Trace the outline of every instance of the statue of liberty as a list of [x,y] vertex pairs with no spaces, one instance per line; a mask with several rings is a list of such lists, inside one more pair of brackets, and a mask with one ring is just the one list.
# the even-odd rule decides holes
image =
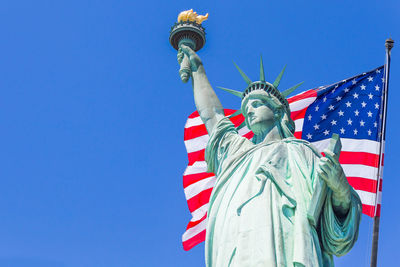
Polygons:
[[[321,156],[309,142],[294,138],[294,124],[290,117],[290,110],[286,97],[296,86],[282,93],[277,90],[283,71],[273,84],[266,82],[262,62],[260,68],[260,81],[253,82],[238,68],[248,85],[243,93],[228,89],[224,90],[242,98],[240,112],[245,116],[245,124],[255,134],[251,141],[239,135],[237,130],[224,113],[223,108],[208,80],[201,59],[189,46],[181,45],[177,55],[180,63],[186,54],[189,60],[196,108],[208,131],[210,138],[206,148],[205,156],[209,171],[215,173],[217,178],[210,200],[205,250],[207,267],[303,266],[333,266],[333,255],[342,256],[351,249],[357,238],[361,214],[361,203],[357,194],[348,183],[342,168],[333,152],[329,150],[325,150],[325,157]],[[328,190],[317,225],[311,225],[306,215],[319,178],[326,182]]]

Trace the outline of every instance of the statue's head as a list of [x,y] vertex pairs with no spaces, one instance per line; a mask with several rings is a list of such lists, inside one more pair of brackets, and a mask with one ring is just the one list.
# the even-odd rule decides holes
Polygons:
[[[233,90],[225,88],[220,88],[242,98],[241,109],[237,111],[234,115],[241,113],[245,116],[245,120],[244,124],[256,135],[261,134],[274,126],[278,127],[283,137],[285,138],[293,136],[295,128],[294,122],[290,117],[290,109],[286,96],[295,90],[301,83],[281,93],[277,88],[284,72],[285,68],[282,71],[278,76],[273,84],[265,82],[263,64],[261,58],[260,75],[260,81],[252,82],[236,64],[235,65],[248,85],[243,93]],[[241,125],[240,128],[245,125]]]

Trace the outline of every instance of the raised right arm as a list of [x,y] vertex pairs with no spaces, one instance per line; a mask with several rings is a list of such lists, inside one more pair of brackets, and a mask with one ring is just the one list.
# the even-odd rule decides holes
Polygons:
[[219,100],[211,86],[206,75],[204,67],[201,60],[198,56],[192,49],[185,45],[181,45],[181,49],[179,49],[178,56],[178,61],[181,62],[183,58],[184,54],[189,57],[190,65],[191,63],[192,81],[195,104],[198,112],[210,135],[218,121],[224,117],[224,113],[223,108]]

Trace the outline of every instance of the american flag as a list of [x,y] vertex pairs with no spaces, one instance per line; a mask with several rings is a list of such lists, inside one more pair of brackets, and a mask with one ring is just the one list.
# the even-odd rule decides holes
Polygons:
[[[295,137],[309,141],[321,152],[328,147],[330,137],[335,133],[340,134],[342,145],[342,151],[339,159],[350,185],[354,188],[361,198],[364,214],[372,217],[379,216],[381,200],[382,180],[378,181],[378,168],[380,160],[380,147],[383,98],[384,68],[382,66],[370,71],[341,81],[334,84],[313,89],[303,92],[288,99],[291,111],[291,117],[295,123]],[[183,248],[187,250],[204,241],[206,229],[209,200],[216,178],[213,173],[206,173],[207,165],[204,159],[204,153],[209,137],[197,111],[190,115],[185,126],[184,140],[188,155],[189,162],[183,177],[183,186],[189,209],[192,217],[182,238]],[[245,119],[241,114],[230,119],[237,128]],[[250,139],[254,135],[248,128],[244,127],[238,133]],[[225,116],[232,114],[236,111],[226,109]]]

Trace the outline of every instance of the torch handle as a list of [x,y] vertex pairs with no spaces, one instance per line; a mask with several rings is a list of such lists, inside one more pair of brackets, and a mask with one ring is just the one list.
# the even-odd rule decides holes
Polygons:
[[180,69],[179,72],[181,80],[185,83],[188,82],[189,78],[190,78],[191,74],[190,62],[188,57],[185,53],[182,60],[182,61],[180,65]]

